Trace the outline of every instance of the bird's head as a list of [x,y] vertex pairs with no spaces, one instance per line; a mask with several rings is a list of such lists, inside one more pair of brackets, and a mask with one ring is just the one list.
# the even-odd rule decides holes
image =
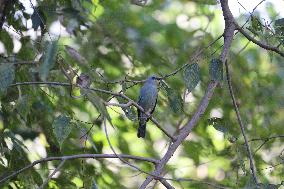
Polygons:
[[151,75],[151,76],[147,78],[146,82],[150,83],[154,83],[157,84],[158,83],[158,79],[156,75]]
[[157,76],[156,78],[156,75],[152,75],[147,79],[152,80],[156,80]]

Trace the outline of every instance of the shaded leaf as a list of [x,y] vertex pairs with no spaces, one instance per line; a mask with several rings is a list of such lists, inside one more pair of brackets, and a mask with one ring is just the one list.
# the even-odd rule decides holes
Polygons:
[[275,25],[280,26],[284,26],[284,18],[279,19],[275,20]]
[[251,24],[250,31],[251,31],[255,34],[257,35],[263,31],[263,27],[261,23],[257,17],[251,17]]
[[13,132],[9,131],[5,131],[3,135],[5,136],[3,137],[7,137],[10,138],[13,144],[13,148],[14,148],[20,153],[24,152],[23,151],[23,149],[24,147],[27,151],[28,149],[23,142],[16,138],[15,134]]
[[31,105],[32,103],[30,98],[28,98],[30,97],[26,95],[21,97],[17,100],[16,108],[18,112],[24,119],[25,121],[30,110]]
[[62,144],[64,141],[69,135],[72,129],[72,127],[70,123],[70,118],[64,115],[59,115],[61,116],[56,117],[52,124],[53,132],[54,133],[58,143],[60,143],[59,144],[61,148]]
[[284,18],[282,18],[275,21],[275,31],[277,36],[280,40],[282,43],[283,45],[284,43]]
[[39,9],[34,9],[34,11],[32,15],[31,16],[32,24],[32,28],[35,30],[39,29],[37,28],[40,27],[42,31],[43,29],[44,31],[44,26],[46,21],[46,17],[45,17],[43,12]]
[[13,51],[14,46],[13,41],[13,40],[7,31],[3,30],[1,30],[0,33],[0,41],[4,44],[5,48],[6,49],[8,54],[11,54]]
[[[137,120],[137,115],[136,110],[131,106],[127,106],[129,107],[121,107],[121,108],[124,112],[126,116],[129,120],[133,121]],[[127,103],[127,100],[124,99],[120,97],[117,97],[118,102],[121,104],[123,104]]]
[[98,97],[96,93],[89,91],[85,89],[81,89],[81,93],[86,95],[87,99],[94,105],[99,112],[107,118],[110,123],[111,121],[111,119],[107,111],[106,107],[103,102],[101,98],[99,96]]
[[85,64],[87,63],[87,60],[75,49],[67,45],[65,45],[65,48],[67,52],[69,55],[80,63]]
[[223,80],[223,64],[221,60],[219,59],[212,59],[210,65],[209,72],[211,80],[219,82],[222,82]]
[[221,132],[226,133],[228,132],[228,130],[225,126],[224,121],[222,118],[213,117],[209,119],[208,120],[208,124],[211,125],[217,130]]
[[199,161],[200,150],[203,148],[201,144],[197,142],[192,141],[190,142],[186,141],[184,144],[184,149],[188,157],[192,158],[196,165],[198,165],[200,160]]
[[43,63],[40,65],[39,70],[40,77],[44,82],[47,78],[49,73],[49,71],[53,68],[56,57],[57,47],[57,41],[52,41],[54,42],[48,42],[47,47],[47,49],[43,56]]
[[40,174],[35,170],[34,169],[30,169],[28,174],[31,174],[31,178],[32,177],[34,182],[39,186],[43,183],[43,181]]
[[182,112],[183,104],[182,98],[181,97],[174,89],[168,88],[166,90],[167,95],[170,105],[171,110],[175,113],[177,114]]
[[8,64],[1,64],[0,67],[0,94],[6,92],[6,90],[10,84],[12,84],[15,77],[15,72],[14,65],[10,64],[6,63]]
[[183,76],[185,84],[189,92],[190,92],[196,87],[200,80],[200,68],[198,64],[196,63],[192,64],[191,64],[185,68]]

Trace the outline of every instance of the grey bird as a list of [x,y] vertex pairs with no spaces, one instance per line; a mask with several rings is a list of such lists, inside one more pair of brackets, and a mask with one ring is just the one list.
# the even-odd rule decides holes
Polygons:
[[[157,79],[155,75],[151,75],[146,81],[142,87],[140,91],[140,93],[138,101],[138,105],[141,106],[148,115],[152,115],[156,106],[158,93],[157,85],[156,80]],[[146,132],[146,124],[149,119],[149,116],[148,116],[143,112],[138,109],[138,114],[139,126],[137,136],[139,139],[140,137],[145,138]]]

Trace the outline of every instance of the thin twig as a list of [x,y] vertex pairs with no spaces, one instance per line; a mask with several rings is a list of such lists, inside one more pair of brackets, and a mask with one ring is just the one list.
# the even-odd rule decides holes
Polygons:
[[248,142],[258,141],[261,140],[261,141],[274,139],[277,138],[284,138],[284,135],[277,135],[273,136],[264,138],[257,138],[249,140]]
[[[155,170],[151,173],[157,176],[161,175],[163,169],[167,163],[173,155],[177,149],[185,139],[199,120],[204,113],[212,97],[213,93],[215,89],[218,84],[218,82],[212,81],[208,84],[207,90],[202,99],[200,103],[191,120],[187,123],[185,125],[180,131],[180,133],[176,136],[176,140],[170,145],[166,153],[165,154],[156,166]],[[228,0],[221,0],[221,5],[225,22],[224,39],[224,45],[223,50],[220,56],[221,61],[224,63],[226,59],[228,53],[233,39],[235,28],[235,26],[233,20],[233,16],[229,8],[228,4]],[[145,189],[148,185],[155,177],[151,176],[148,176],[145,181],[144,181],[140,187],[140,189]]]
[[107,106],[115,106],[123,108],[130,107],[132,104],[132,102],[129,102],[125,104],[121,103],[122,104],[114,103],[105,102],[103,103]]
[[205,47],[203,48],[197,52],[196,53],[194,56],[192,56],[188,62],[188,63],[185,64],[179,68],[178,68],[172,72],[162,77],[158,77],[158,79],[164,79],[174,75],[181,71],[186,67],[192,62],[196,61],[197,58],[207,49],[215,43],[224,36],[223,35],[222,33],[221,35],[220,35],[213,41]]
[[[139,172],[144,173],[148,175],[150,175],[152,174],[145,171],[130,163],[125,160],[121,157],[120,156],[120,155],[116,153],[110,141],[108,134],[106,123],[106,118],[104,118],[103,124],[106,137],[107,140],[110,147],[112,151],[117,157],[119,160],[131,167],[135,169],[136,170],[141,171]],[[160,177],[159,180],[162,181],[162,180],[164,181],[160,183],[165,184],[163,183],[167,184],[165,186],[168,188],[168,186],[172,186],[165,180],[163,179],[165,178]],[[169,189],[170,189],[174,188],[172,187],[170,188]],[[153,174],[152,176],[154,176]]]
[[261,42],[251,36],[241,27],[236,23],[236,20],[235,23],[237,30],[243,34],[248,40],[265,49],[268,50],[272,51],[278,54],[283,57],[284,57],[284,52],[280,51],[277,47],[274,47]]
[[[42,158],[44,159],[37,160],[30,164],[20,169],[5,177],[0,180],[0,183],[3,183],[8,180],[25,171],[26,170],[30,169],[36,165],[41,163],[46,162],[57,160],[62,160],[60,161],[66,160],[70,160],[84,158],[102,159],[107,158],[117,158],[117,155],[113,154],[79,154],[75,155],[65,156],[54,157]],[[120,157],[123,158],[131,159],[140,161],[144,161],[156,164],[158,163],[158,160],[151,158],[136,156],[124,154],[119,154]]]
[[[153,123],[173,141],[175,141],[175,137],[173,136],[160,125],[153,117],[153,116],[144,111],[144,109],[140,106],[133,100],[127,96],[122,93],[118,93],[102,89],[97,88],[85,87],[84,88],[92,91],[97,92],[108,94],[115,96],[124,98],[125,99],[134,106],[138,109],[146,114]],[[25,85],[42,85],[59,86],[70,87],[74,86],[72,84],[68,83],[56,82],[50,82],[46,81],[48,82],[21,82],[12,84],[8,87],[20,86]],[[82,88],[83,88],[78,85],[73,84],[76,86]]]
[[52,176],[56,174],[56,172],[58,172],[65,162],[64,158],[56,168],[48,177],[39,188],[40,189],[44,189],[46,185],[47,185],[49,181],[52,177]]
[[12,62],[14,61],[9,62],[5,61],[7,62],[1,62],[0,64],[5,64],[20,65],[36,65],[40,62],[36,61],[20,61]]
[[237,117],[238,122],[243,136],[245,141],[247,151],[249,159],[251,172],[255,183],[259,188],[257,176],[253,159],[253,156],[249,145],[248,142],[247,136],[246,136],[244,127],[237,103],[236,102],[234,94],[232,87],[230,75],[228,67],[228,65],[227,61],[225,62],[226,74],[228,85],[229,90],[232,101]]

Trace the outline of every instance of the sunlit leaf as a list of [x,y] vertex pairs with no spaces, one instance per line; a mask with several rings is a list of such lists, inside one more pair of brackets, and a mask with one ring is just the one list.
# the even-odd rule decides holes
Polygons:
[[57,41],[52,41],[54,42],[49,42],[47,43],[47,47],[46,52],[44,52],[43,58],[43,62],[40,66],[39,69],[40,77],[44,82],[47,78],[49,73],[49,71],[53,68],[56,57],[57,47]]
[[221,60],[217,59],[212,59],[210,65],[209,72],[211,80],[219,82],[222,82],[223,80],[223,64]]
[[21,149],[25,148],[27,151],[28,149],[24,143],[20,140],[17,138],[16,137],[14,133],[10,131],[5,131],[4,133],[4,137],[6,137],[10,138],[13,144],[13,147],[20,153],[21,153],[24,151]]
[[183,76],[185,84],[189,92],[190,92],[196,87],[200,80],[200,69],[198,64],[196,63],[192,64],[191,64],[185,68]]
[[60,148],[67,137],[68,137],[73,127],[72,126],[70,123],[70,118],[64,115],[59,115],[61,116],[56,117],[52,124],[53,132],[60,146]]
[[15,77],[15,74],[14,65],[10,64],[6,63],[8,64],[0,64],[0,94],[5,92],[9,85],[12,84]]

